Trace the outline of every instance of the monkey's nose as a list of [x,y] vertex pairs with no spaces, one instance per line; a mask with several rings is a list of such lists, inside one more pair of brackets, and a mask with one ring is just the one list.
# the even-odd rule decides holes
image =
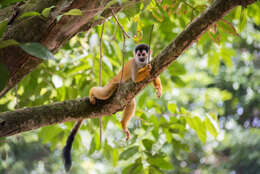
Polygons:
[[140,58],[139,60],[142,62],[146,61],[145,60],[145,58]]

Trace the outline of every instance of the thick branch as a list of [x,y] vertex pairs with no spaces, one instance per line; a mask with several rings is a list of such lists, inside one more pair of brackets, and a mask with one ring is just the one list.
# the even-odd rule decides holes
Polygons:
[[[40,12],[44,9],[51,6],[56,6],[49,17],[45,19],[41,18],[38,16],[22,19],[14,18],[3,35],[3,40],[14,39],[21,43],[28,42],[40,42],[48,48],[54,53],[65,43],[72,37],[81,31],[85,31],[103,22],[107,18],[112,15],[112,11],[117,12],[122,9],[125,5],[129,4],[134,5],[135,1],[131,1],[121,5],[116,3],[110,8],[104,9],[104,8],[110,0],[75,0],[71,1],[63,0],[58,1],[56,0],[47,0],[43,1],[27,1],[23,4],[15,8],[10,7],[0,10],[0,19],[12,18],[12,13],[22,14],[29,11],[35,11]],[[0,97],[4,96],[7,91],[9,90],[42,62],[42,60],[31,56],[26,53],[17,46],[11,46],[0,50],[0,63],[6,65],[10,73],[9,80],[4,89],[0,91]],[[83,12],[83,16],[63,16],[60,21],[56,20],[57,16],[74,8],[79,9]],[[94,17],[101,13],[102,18],[96,19]]]
[[61,122],[71,121],[83,118],[90,118],[107,115],[111,115],[111,114],[121,110],[126,106],[128,102],[150,82],[170,65],[186,49],[195,41],[213,24],[222,18],[228,11],[237,6],[242,4],[245,6],[257,1],[255,0],[242,0],[238,1],[230,0],[216,0],[216,2],[208,9],[204,12],[195,20],[181,33],[151,62],[153,68],[150,77],[143,82],[137,83],[129,82],[121,85],[120,90],[113,95],[109,100],[103,101],[98,101],[96,105],[91,105],[88,98],[73,100],[35,107],[6,112],[0,114],[0,136],[8,136],[52,124],[63,123]]

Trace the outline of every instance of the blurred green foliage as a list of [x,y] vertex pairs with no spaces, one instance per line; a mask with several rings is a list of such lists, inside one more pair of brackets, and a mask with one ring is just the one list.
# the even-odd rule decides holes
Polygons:
[[[260,20],[260,3],[258,2],[245,9],[238,7],[233,10],[200,38],[197,43],[190,48],[160,75],[163,86],[163,96],[158,100],[153,89],[150,84],[136,97],[137,103],[136,113],[130,124],[131,139],[127,142],[120,126],[121,112],[108,117],[103,117],[104,134],[102,146],[99,141],[98,119],[90,119],[85,121],[73,145],[73,165],[71,173],[121,173],[125,174],[140,173],[158,174],[163,173],[244,173],[256,173],[259,169],[260,164],[259,157],[260,96],[260,72],[259,68]],[[98,85],[99,55],[99,38],[102,26],[97,26],[89,31],[81,33],[74,37],[55,55],[56,61],[44,61],[14,89],[0,99],[0,111],[12,110],[16,108],[29,107],[88,96],[89,88]],[[126,53],[122,52],[123,41],[122,32],[113,18],[107,18],[103,38],[103,62],[102,85],[106,84],[114,75],[120,71],[122,64],[122,54],[128,60],[133,56],[132,51],[137,43],[148,43],[151,26],[155,24],[152,38],[151,47],[155,56],[188,25],[191,21],[210,5],[210,1],[202,0],[198,1],[192,0],[164,0],[160,2],[152,0],[129,5],[128,8],[117,14],[120,22],[124,28],[133,38],[126,40]],[[16,136],[0,139],[0,173],[64,173],[61,155],[61,150],[74,123],[65,123],[59,125],[49,126]]]

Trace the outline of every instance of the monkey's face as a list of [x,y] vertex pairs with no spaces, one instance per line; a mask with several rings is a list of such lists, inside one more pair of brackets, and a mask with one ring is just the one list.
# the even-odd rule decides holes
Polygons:
[[135,61],[141,64],[147,64],[148,62],[148,56],[149,56],[147,51],[145,50],[137,50],[137,52],[135,54]]
[[[137,45],[134,51],[134,56],[135,62],[139,65],[141,65],[141,67],[147,64],[148,64],[149,57],[149,50],[150,50],[148,45],[144,44],[140,44],[138,45]],[[151,55],[150,53],[150,57]],[[150,52],[151,53],[151,50]]]

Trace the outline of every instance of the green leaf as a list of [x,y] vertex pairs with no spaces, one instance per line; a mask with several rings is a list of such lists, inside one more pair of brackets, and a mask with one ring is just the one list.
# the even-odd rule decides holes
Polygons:
[[0,24],[0,38],[2,38],[2,36],[6,29],[7,28],[8,20],[3,20],[5,21],[1,21]]
[[149,139],[144,139],[142,142],[144,146],[147,151],[151,151],[152,150],[152,146],[154,143],[155,142]]
[[139,106],[142,107],[144,106],[144,102],[145,103],[148,96],[148,90],[145,90],[141,95],[139,98],[138,103]]
[[114,168],[116,165],[117,167],[117,162],[119,159],[119,154],[117,149],[113,149],[112,154],[112,160]]
[[172,113],[176,113],[177,105],[174,103],[168,103],[167,106],[170,112]]
[[62,15],[74,15],[72,16],[77,15],[81,16],[82,15],[82,11],[79,9],[72,9],[67,12]]
[[182,75],[186,73],[186,70],[183,64],[181,64],[176,61],[174,61],[171,66],[170,65],[168,69],[171,75],[176,75],[174,76],[178,75]]
[[56,135],[64,131],[63,129],[58,126],[48,126],[41,128],[40,132],[38,133],[40,134],[38,134],[44,144],[45,143],[53,142],[55,141],[55,137],[58,136]]
[[124,11],[123,11],[126,15],[128,18],[132,17],[137,14],[138,14],[139,10],[140,12],[140,7],[137,3],[137,5],[132,5],[127,8],[126,7]]
[[216,121],[218,122],[218,116],[217,115],[213,113],[209,113],[209,114],[211,117],[212,118]]
[[135,163],[130,165],[123,169],[122,174],[143,174],[144,172],[142,163],[142,159],[141,157],[139,158],[136,160],[135,159]]
[[172,140],[172,133],[168,131],[170,130],[167,128],[163,128],[163,133],[165,134],[166,138],[166,139],[170,144]]
[[197,129],[195,129],[196,133],[202,142],[205,143],[207,138],[206,132],[206,128],[205,126],[199,117],[195,116],[193,119],[193,120],[196,125]]
[[20,44],[18,42],[12,39],[10,40],[8,40],[0,41],[0,49],[3,48],[10,46],[16,45]]
[[218,26],[222,28],[224,32],[226,32],[230,34],[232,34],[236,36],[240,36],[239,35],[236,30],[232,24],[233,23],[231,23],[224,19],[222,19],[218,22]]
[[165,173],[157,168],[159,167],[154,166],[150,166],[149,169],[149,174],[163,174]]
[[133,156],[134,154],[138,152],[138,146],[134,146],[132,147],[131,147],[126,150],[120,154],[119,159],[122,160],[126,160]]
[[8,82],[9,77],[9,73],[8,69],[5,65],[0,63],[0,91],[2,91],[2,88],[3,90]]
[[107,142],[107,139],[106,139],[104,144],[103,151],[104,157],[108,160],[110,160],[111,156],[112,148]]
[[24,50],[24,51],[33,56],[43,59],[48,59],[55,60],[54,56],[53,55],[46,47],[39,43],[34,42],[30,42],[28,43],[18,45]]
[[165,157],[160,156],[156,157],[158,156],[154,157],[151,157],[147,159],[148,163],[150,163],[150,164],[158,167],[162,169],[167,170],[173,169],[173,167],[171,163],[170,164],[169,160],[166,160]]
[[208,117],[207,116],[205,120],[204,120],[206,127],[210,134],[214,136],[216,138],[218,134],[217,130],[212,123]]
[[172,76],[171,79],[175,84],[181,87],[184,87],[186,84],[182,79],[181,77],[177,76]]
[[0,4],[2,7],[3,8],[4,8],[11,5],[12,4],[23,1],[24,0],[1,0]]
[[34,16],[38,16],[42,15],[38,12],[34,11],[29,11],[31,12],[26,12],[24,13],[20,16],[17,18],[20,19]]
[[247,13],[248,13],[246,8],[245,8],[241,6],[240,9],[241,7],[240,19],[239,24],[239,28],[241,32],[245,27],[247,22],[247,15],[248,17]]
[[209,56],[208,59],[208,65],[211,69],[214,75],[216,75],[218,73],[220,64],[220,57],[218,53],[217,54],[215,50],[214,53],[214,54]]
[[193,117],[187,116],[185,118],[189,126],[193,129],[194,129],[200,140],[204,143],[206,142],[206,137],[207,139],[206,132],[206,127],[199,117],[197,116]]
[[89,155],[90,155],[95,152],[96,148],[96,144],[95,137],[93,137],[91,141],[91,143],[89,151]]
[[56,6],[53,6],[43,9],[41,13],[43,17],[44,16],[46,18],[48,18],[50,13],[51,9],[55,7]]
[[222,47],[220,51],[220,53],[222,57],[223,62],[224,62],[227,67],[231,67],[233,66],[232,61],[232,56],[236,55],[235,54],[234,50],[233,49],[229,49],[224,47]]

